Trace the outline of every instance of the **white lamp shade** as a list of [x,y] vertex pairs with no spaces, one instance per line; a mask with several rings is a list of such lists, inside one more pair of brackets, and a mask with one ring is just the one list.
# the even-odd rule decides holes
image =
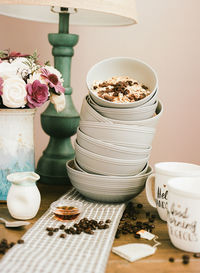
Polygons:
[[51,12],[50,7],[53,6],[57,7],[76,8],[78,12],[70,14],[70,23],[76,25],[111,26],[124,25],[128,25],[137,23],[136,9],[134,0],[48,0],[0,0],[0,14],[17,18],[36,21],[54,23],[58,23],[58,14]]

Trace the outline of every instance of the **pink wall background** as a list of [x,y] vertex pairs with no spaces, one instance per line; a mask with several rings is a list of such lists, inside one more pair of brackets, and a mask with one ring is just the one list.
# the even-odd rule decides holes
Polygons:
[[[199,20],[200,0],[136,0],[139,20],[137,25],[126,27],[105,28],[87,27],[79,27],[71,26],[69,31],[80,35],[80,39],[78,44],[75,48],[75,53],[72,63],[72,77],[71,84],[73,88],[73,101],[78,111],[80,111],[82,101],[87,92],[85,81],[87,72],[93,64],[105,58],[116,56],[124,56],[135,57],[144,61],[151,65],[157,71],[159,82],[159,97],[164,104],[164,112],[157,128],[157,132],[153,144],[153,148],[151,156],[151,164],[160,161],[182,161],[200,164],[200,82],[200,24]],[[26,53],[32,53],[37,47],[41,61],[49,60],[53,63],[51,52],[51,47],[48,42],[47,35],[50,32],[57,32],[57,25],[26,21],[0,16],[0,48],[5,49],[9,48],[18,51]],[[42,107],[37,112],[35,120],[35,136],[36,162],[41,155],[48,142],[48,137],[42,130],[40,124],[40,114],[46,107]]]

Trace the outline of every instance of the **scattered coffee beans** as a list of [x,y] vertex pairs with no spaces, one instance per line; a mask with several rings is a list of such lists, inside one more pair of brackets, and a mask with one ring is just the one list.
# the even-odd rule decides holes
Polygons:
[[59,230],[59,229],[65,232],[66,234],[62,233],[60,236],[61,238],[65,238],[67,234],[75,235],[78,234],[78,235],[82,233],[83,232],[87,234],[92,235],[94,234],[94,230],[99,229],[99,230],[108,229],[109,227],[109,223],[111,223],[111,221],[112,220],[108,219],[104,222],[105,221],[101,221],[97,222],[97,221],[93,219],[89,220],[86,218],[84,218],[79,221],[79,222],[68,228],[64,225],[61,225],[58,230],[58,228],[47,227],[46,230],[47,231],[48,231],[47,235],[52,236],[54,232],[58,232]]
[[141,211],[142,210],[137,210],[139,207],[139,209],[143,208],[143,205],[141,204],[140,203],[135,206],[134,205],[132,202],[129,202],[125,210],[121,219],[116,233],[115,238],[120,238],[120,235],[123,234],[134,234],[135,239],[136,238],[140,238],[140,234],[135,234],[142,229],[143,229],[150,232],[155,228],[155,225],[151,223],[153,223],[154,222],[155,216],[152,217],[150,213],[151,212],[146,212],[146,217],[147,217],[149,221],[141,222],[143,221],[136,221],[138,218],[137,213],[138,215]]
[[[8,249],[9,249],[15,245],[15,244],[14,242],[8,243],[7,239],[2,239],[0,242],[0,254],[4,255]],[[16,242],[19,244],[23,244],[24,242],[25,241],[21,239]]]

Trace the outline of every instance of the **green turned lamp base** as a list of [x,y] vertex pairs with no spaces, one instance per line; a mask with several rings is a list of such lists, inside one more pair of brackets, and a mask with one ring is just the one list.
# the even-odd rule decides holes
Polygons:
[[69,19],[69,14],[67,13],[67,9],[61,9],[59,16],[59,33],[53,34],[49,34],[49,41],[53,48],[52,53],[54,57],[54,62],[55,66],[62,74],[64,81],[66,106],[62,112],[57,113],[53,105],[50,103],[45,111],[41,115],[41,121],[42,127],[46,134],[50,136],[50,141],[41,158],[39,159],[36,171],[40,176],[40,182],[47,184],[65,184],[70,183],[67,173],[66,162],[74,158],[74,151],[71,142],[70,137],[75,134],[79,123],[79,115],[75,108],[71,98],[72,90],[70,86],[70,80],[71,58],[74,53],[73,47],[78,43],[78,35],[68,33]]

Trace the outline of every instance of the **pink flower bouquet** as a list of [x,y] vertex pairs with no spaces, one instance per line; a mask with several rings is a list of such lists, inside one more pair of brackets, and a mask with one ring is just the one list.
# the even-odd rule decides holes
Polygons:
[[18,52],[14,52],[0,51],[0,108],[34,108],[39,107],[49,100],[53,103],[57,112],[59,112],[63,110],[65,106],[65,99],[64,95],[65,89],[63,86],[63,79],[61,73],[53,67],[47,64],[43,65],[39,64],[37,60],[37,54],[35,53],[32,55],[24,55]]

